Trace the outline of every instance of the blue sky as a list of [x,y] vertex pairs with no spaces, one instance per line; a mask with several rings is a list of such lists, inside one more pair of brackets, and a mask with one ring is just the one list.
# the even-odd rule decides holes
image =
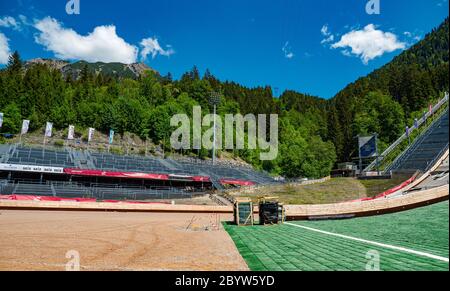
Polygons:
[[24,59],[56,57],[75,60],[82,58],[92,61],[143,61],[163,74],[171,72],[176,79],[196,64],[202,73],[208,67],[218,79],[235,81],[247,86],[269,85],[281,92],[288,89],[328,98],[332,97],[349,83],[383,65],[421,38],[448,17],[448,0],[380,0],[380,15],[369,15],[366,11],[366,3],[370,0],[278,0],[214,0],[114,1],[100,0],[94,1],[80,0],[80,15],[67,15],[66,9],[67,0],[12,0],[0,2],[0,63],[3,55],[18,49]]

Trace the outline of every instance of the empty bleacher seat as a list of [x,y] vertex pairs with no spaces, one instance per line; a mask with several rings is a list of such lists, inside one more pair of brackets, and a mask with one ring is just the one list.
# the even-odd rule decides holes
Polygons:
[[428,170],[436,159],[449,144],[449,121],[448,108],[447,111],[425,132],[398,158],[388,170],[389,171],[413,171],[417,170],[424,171]]

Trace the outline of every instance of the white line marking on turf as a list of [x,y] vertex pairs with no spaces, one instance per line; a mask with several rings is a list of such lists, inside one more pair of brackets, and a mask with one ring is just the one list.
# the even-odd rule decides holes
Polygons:
[[296,224],[288,223],[286,222],[285,224],[296,227],[316,232],[324,234],[338,237],[342,238],[356,241],[385,248],[404,252],[430,258],[441,261],[449,263],[449,258],[439,256],[406,248],[376,242],[358,238],[344,235],[325,231],[304,226]]

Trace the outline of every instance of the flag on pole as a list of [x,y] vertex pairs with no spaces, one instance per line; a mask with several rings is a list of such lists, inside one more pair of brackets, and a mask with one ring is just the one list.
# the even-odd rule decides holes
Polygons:
[[23,120],[22,128],[21,133],[22,135],[28,133],[30,122],[29,120]]
[[68,132],[68,136],[67,139],[69,140],[73,140],[74,138],[74,134],[75,128],[72,124],[71,126],[70,124]]
[[91,142],[93,138],[95,130],[94,128],[89,128],[88,141],[89,142]]
[[0,129],[2,126],[3,122],[3,118],[4,114],[0,112]]
[[53,123],[47,122],[46,127],[45,133],[45,137],[50,137],[48,138],[52,137],[52,135]]
[[109,144],[113,144],[114,138],[115,133],[114,130],[111,129],[110,131],[109,140]]

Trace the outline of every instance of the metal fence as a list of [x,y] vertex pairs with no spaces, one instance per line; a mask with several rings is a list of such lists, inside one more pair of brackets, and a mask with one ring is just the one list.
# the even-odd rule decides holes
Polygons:
[[[371,164],[364,169],[364,172],[369,172],[376,168],[377,163],[381,163],[390,153],[397,149],[400,144],[408,138],[406,132],[398,139],[383,152],[378,159],[379,160],[374,160]],[[431,112],[427,112],[419,121],[418,119],[418,124],[417,128],[413,125],[409,133],[410,135],[423,125],[427,123],[425,122],[433,115],[440,110],[442,106],[448,105],[449,95],[447,92],[445,95],[437,104],[433,106]]]
[[190,192],[180,188],[159,186],[157,187],[141,187],[125,186],[117,184],[98,184],[92,183],[87,185],[79,183],[69,182],[43,182],[28,180],[14,181],[2,180],[0,183],[0,193],[4,195],[26,195],[51,196],[65,198],[95,198],[101,200],[107,199],[122,200],[143,200],[166,199],[173,199],[192,198],[196,192]]

